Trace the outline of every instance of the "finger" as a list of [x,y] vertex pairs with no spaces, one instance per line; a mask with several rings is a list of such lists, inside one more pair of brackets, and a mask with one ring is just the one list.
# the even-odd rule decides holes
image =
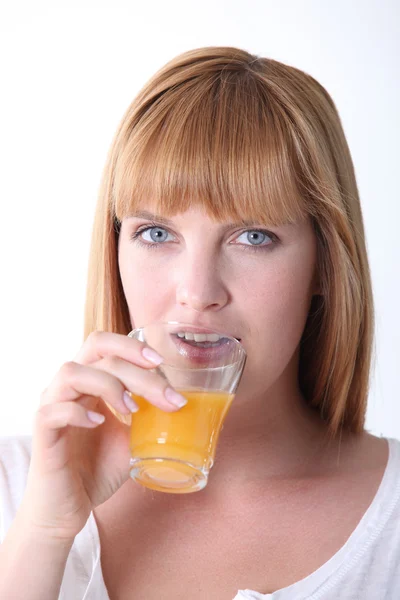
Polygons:
[[41,440],[41,446],[49,448],[53,446],[58,440],[60,436],[60,431],[70,426],[93,429],[104,422],[105,418],[102,414],[86,410],[86,409],[77,403],[73,402],[66,402],[62,403],[48,404],[41,407],[36,413],[35,426],[36,432],[40,434],[36,438]]
[[107,371],[95,369],[93,366],[82,365],[71,361],[64,364],[60,369],[50,384],[42,394],[41,401],[42,406],[49,404],[70,402],[79,399],[83,396],[91,396],[96,398],[100,398],[111,405],[118,412],[122,414],[131,414],[124,402],[123,397],[125,390],[123,383],[117,378]]
[[83,345],[75,357],[73,361],[83,364],[90,364],[98,361],[107,356],[119,356],[128,362],[136,364],[144,368],[153,368],[162,363],[162,358],[151,348],[145,343],[121,334],[99,331],[94,331],[88,336]]
[[168,381],[157,373],[145,370],[140,367],[127,362],[116,356],[108,356],[90,366],[97,370],[104,370],[113,375],[122,383],[125,389],[132,393],[143,397],[149,402],[165,411],[170,412],[182,407],[187,402],[185,398],[172,389]]

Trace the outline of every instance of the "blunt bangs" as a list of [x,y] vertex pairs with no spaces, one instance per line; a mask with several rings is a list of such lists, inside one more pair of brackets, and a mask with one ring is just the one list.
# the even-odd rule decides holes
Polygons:
[[147,104],[146,109],[137,108],[124,132],[120,132],[120,147],[114,170],[113,193],[113,216],[119,221],[150,204],[158,214],[169,216],[185,211],[194,204],[200,204],[211,218],[221,221],[232,219],[238,221],[251,220],[276,226],[298,221],[305,217],[310,209],[297,184],[302,179],[290,129],[290,122],[282,106],[273,98],[266,95],[265,85],[246,72],[228,69],[220,73],[204,74],[170,88]]

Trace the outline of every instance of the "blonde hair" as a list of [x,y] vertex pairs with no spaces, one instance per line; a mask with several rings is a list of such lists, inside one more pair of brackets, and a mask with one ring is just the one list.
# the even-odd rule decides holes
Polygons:
[[314,227],[318,250],[318,270],[321,295],[314,296],[301,342],[299,373],[299,383],[306,400],[328,424],[331,435],[336,436],[342,428],[354,432],[363,431],[367,401],[373,337],[373,301],[361,210],[352,160],[335,104],[325,89],[311,76],[296,68],[231,47],[208,47],[188,51],[169,62],[153,76],[130,105],[119,126],[110,149],[102,180],[92,233],[85,312],[85,337],[95,329],[126,334],[132,328],[119,274],[117,259],[119,225],[123,218],[137,209],[142,199],[150,199],[163,214],[174,215],[198,201],[214,219],[251,219],[276,225],[309,216]]

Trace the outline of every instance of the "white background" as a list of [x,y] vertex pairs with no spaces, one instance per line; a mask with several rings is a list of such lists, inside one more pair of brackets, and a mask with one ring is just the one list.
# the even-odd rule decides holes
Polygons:
[[2,333],[0,362],[1,368],[0,435],[30,433],[41,393],[64,362],[73,358],[82,343],[85,284],[92,219],[103,165],[114,131],[134,96],[153,73],[176,55],[189,49],[211,45],[231,45],[296,66],[318,79],[333,97],[340,113],[354,161],[365,221],[377,312],[376,364],[369,403],[367,429],[376,434],[400,438],[400,397],[398,386],[400,332],[399,237],[398,151],[400,91],[398,65],[400,53],[399,12],[397,0],[306,0],[251,0],[246,2],[205,0],[201,2],[177,1],[130,2],[119,0],[38,0],[2,0],[0,7],[0,187],[1,209],[0,264]]

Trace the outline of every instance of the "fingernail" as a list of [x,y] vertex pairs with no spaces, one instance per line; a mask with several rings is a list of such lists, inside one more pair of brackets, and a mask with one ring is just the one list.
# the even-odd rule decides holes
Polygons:
[[147,347],[145,347],[142,351],[142,355],[143,355],[145,359],[151,362],[156,365],[160,365],[163,361],[164,359],[155,351]]
[[172,389],[172,388],[168,387],[165,391],[165,396],[168,401],[179,408],[184,407],[187,403],[187,399],[183,397],[183,396]]
[[99,413],[93,411],[89,411],[88,409],[87,414],[89,420],[95,423],[100,424],[104,422],[105,418],[105,416]]
[[128,409],[132,412],[137,412],[139,409],[138,405],[134,402],[129,393],[130,392],[125,391],[123,397],[124,404],[125,404]]

